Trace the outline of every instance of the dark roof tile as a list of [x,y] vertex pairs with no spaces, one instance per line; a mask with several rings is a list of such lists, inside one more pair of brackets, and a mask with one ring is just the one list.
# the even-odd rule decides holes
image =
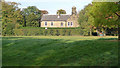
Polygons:
[[43,15],[41,20],[44,21],[67,21],[67,19],[71,16],[69,15],[60,15],[59,19],[58,16],[59,15]]

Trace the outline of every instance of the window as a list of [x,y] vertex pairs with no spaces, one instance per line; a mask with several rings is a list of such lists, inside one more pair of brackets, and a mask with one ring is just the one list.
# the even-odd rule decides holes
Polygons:
[[68,22],[68,27],[70,24],[70,22]]
[[73,22],[71,22],[71,26],[73,26]]
[[53,22],[51,22],[51,26],[53,26]]
[[63,26],[63,23],[61,21],[61,26]]
[[45,26],[47,26],[47,22],[45,22]]

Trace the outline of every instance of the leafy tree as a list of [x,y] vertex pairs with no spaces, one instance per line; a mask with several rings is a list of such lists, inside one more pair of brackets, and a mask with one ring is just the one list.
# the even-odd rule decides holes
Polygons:
[[0,2],[0,36],[2,33],[2,2]]
[[39,27],[37,26],[39,25],[36,15],[32,13],[33,14],[28,15],[27,19],[28,17],[27,22],[27,26]]
[[41,16],[41,12],[37,7],[33,6],[30,6],[22,10],[22,14],[24,18],[24,22],[23,25],[26,26],[31,26],[35,27],[39,26],[40,28],[41,23],[40,22]]
[[58,10],[57,11],[57,15],[58,13],[62,14],[66,14],[66,11],[62,9]]
[[90,34],[91,36],[92,34],[92,30],[93,24],[92,23],[93,21],[94,23],[93,18],[88,12],[90,12],[90,8],[93,6],[90,4],[88,5],[84,8],[84,9],[79,12],[79,16],[78,21],[79,22],[81,35],[88,35],[89,32]]
[[[120,27],[120,13],[119,15],[120,11],[120,8],[119,10],[120,4],[117,4],[113,2],[93,2],[92,5],[94,6],[92,6],[90,14],[91,14],[91,15],[94,19],[94,25],[97,27],[102,27],[106,26],[110,28],[113,28]],[[119,35],[119,41],[120,39],[120,33]]]
[[2,25],[3,31],[2,29],[3,35],[13,35],[14,33],[13,34],[14,30],[15,29],[16,29],[20,27],[20,25],[19,25],[22,21],[22,17],[20,9],[18,7],[19,3],[11,2],[3,2],[2,5]]

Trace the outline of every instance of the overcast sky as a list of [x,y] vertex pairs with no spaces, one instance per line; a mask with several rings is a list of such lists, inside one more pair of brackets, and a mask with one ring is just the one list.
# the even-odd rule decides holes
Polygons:
[[4,1],[9,1],[16,2],[22,4],[18,7],[23,8],[25,8],[29,6],[35,6],[39,9],[42,10],[46,10],[50,13],[48,14],[56,14],[57,10],[62,9],[66,10],[67,14],[71,14],[72,9],[70,9],[74,6],[78,7],[77,8],[77,11],[79,11],[85,7],[85,5],[86,5],[92,2],[92,0],[6,0]]

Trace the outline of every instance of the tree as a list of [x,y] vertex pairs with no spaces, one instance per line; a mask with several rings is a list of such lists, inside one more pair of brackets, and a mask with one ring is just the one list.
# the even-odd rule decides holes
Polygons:
[[30,6],[22,10],[22,14],[24,18],[24,23],[22,24],[26,27],[27,26],[40,27],[40,23],[41,25],[40,20],[41,16],[41,12],[37,7],[33,6]]
[[14,29],[16,29],[20,27],[20,25],[19,25],[22,21],[22,15],[20,14],[21,12],[19,8],[18,7],[19,3],[11,2],[2,2],[2,30],[3,28],[2,33],[4,35],[13,35],[14,33]]
[[57,11],[57,15],[58,13],[61,14],[66,14],[66,11],[62,9],[58,10]]
[[[94,19],[94,24],[97,28],[98,27],[106,26],[110,28],[113,27],[111,28],[116,28],[116,26],[120,27],[120,14],[119,16],[120,8],[119,10],[120,4],[117,4],[113,2],[94,2],[92,3],[93,7],[91,9],[90,15],[91,13],[91,15]],[[118,33],[119,35],[119,41],[120,39],[120,33]]]
[[80,27],[80,31],[82,34],[83,35],[88,35],[89,32],[89,35],[92,35],[92,30],[93,24],[92,23],[93,21],[94,23],[93,18],[88,12],[91,10],[89,9],[93,6],[90,4],[88,5],[84,8],[84,9],[79,12],[79,16],[78,20]]
[[0,2],[0,36],[2,33],[2,2]]

